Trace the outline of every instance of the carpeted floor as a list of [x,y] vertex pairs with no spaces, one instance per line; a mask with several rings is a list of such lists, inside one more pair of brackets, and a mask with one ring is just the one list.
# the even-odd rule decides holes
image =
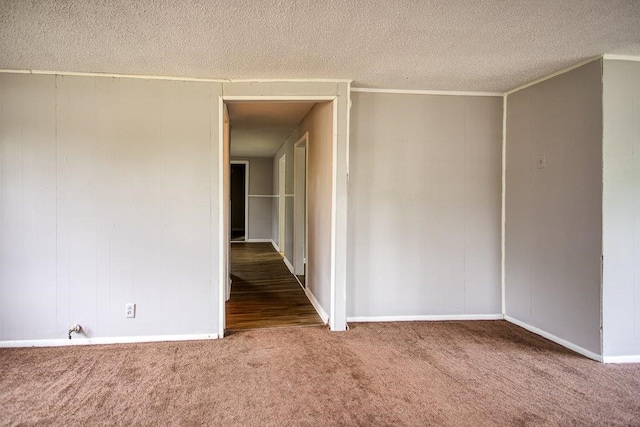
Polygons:
[[424,425],[639,425],[640,421],[640,365],[603,365],[584,358],[504,321],[480,322],[447,322],[352,324],[349,333],[331,333],[324,327],[285,328],[244,331],[216,341],[19,349],[0,349],[0,424],[92,425],[97,424],[139,425],[198,424],[233,426]]

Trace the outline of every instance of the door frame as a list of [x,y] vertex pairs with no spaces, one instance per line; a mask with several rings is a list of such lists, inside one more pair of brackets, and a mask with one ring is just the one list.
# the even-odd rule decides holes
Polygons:
[[[337,234],[337,227],[346,230],[346,179],[348,179],[348,150],[349,120],[348,103],[346,114],[346,134],[342,136],[346,143],[344,148],[346,152],[341,155],[346,164],[338,167],[338,151],[342,150],[338,145],[338,134],[339,130],[338,111],[339,95],[219,95],[218,100],[218,122],[219,126],[218,149],[218,200],[221,214],[228,207],[228,203],[225,199],[225,186],[228,182],[224,175],[229,171],[225,167],[224,116],[225,102],[234,101],[302,101],[331,102],[333,111],[332,126],[332,204],[331,208],[330,265],[330,293],[329,324],[331,331],[343,331],[347,329],[345,312],[346,308],[346,284],[343,279],[346,258],[346,236]],[[219,232],[218,271],[218,306],[219,310],[218,327],[218,338],[224,337],[226,316],[225,303],[225,290],[229,281],[228,261],[229,257],[229,244],[225,242],[225,232]],[[218,227],[221,231],[228,227],[229,216],[220,214]],[[341,288],[340,293],[336,291],[337,274],[340,274]],[[339,222],[337,208],[338,204],[344,205],[344,212],[341,212]],[[340,318],[336,318],[339,310]],[[211,231],[215,236],[216,230]],[[347,103],[349,98],[347,89]],[[342,255],[339,259],[338,252]],[[338,309],[337,304],[342,304]]]
[[[245,164],[245,189],[244,193],[245,205],[245,226],[244,224],[245,232],[245,237],[244,242],[249,240],[249,160],[230,160],[230,165],[237,164]],[[235,242],[230,240],[231,243],[239,243],[243,241],[237,241]]]
[[286,223],[286,172],[287,162],[286,153],[283,153],[278,159],[278,240],[277,244],[278,250],[283,256],[285,259]]
[[[294,188],[293,243],[293,259],[294,275],[300,274],[299,268],[301,264],[305,274],[305,284],[303,288],[307,288],[306,265],[306,258],[308,251],[307,243],[308,239],[307,197],[308,191],[308,153],[309,133],[305,132],[294,144],[294,159],[293,163],[294,173]],[[304,158],[304,199],[301,206],[298,196],[300,184],[298,177],[299,172],[298,169],[300,163],[299,154],[299,150],[303,148],[300,146],[304,146],[305,153]],[[296,243],[301,237],[303,238],[302,253],[299,252],[301,247]],[[301,221],[305,231],[300,235],[299,230]],[[304,211],[301,219],[299,211],[301,207]]]

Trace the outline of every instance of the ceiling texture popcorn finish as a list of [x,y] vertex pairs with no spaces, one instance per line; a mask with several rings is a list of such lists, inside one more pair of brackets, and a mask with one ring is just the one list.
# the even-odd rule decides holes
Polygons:
[[143,0],[136,1],[60,0],[39,1],[3,0],[0,4],[0,68],[233,79],[353,79],[353,87],[406,89],[503,92],[589,58],[605,54],[640,56],[640,0],[547,0],[483,1],[453,0],[401,1],[330,0],[324,1],[281,0],[171,1]]

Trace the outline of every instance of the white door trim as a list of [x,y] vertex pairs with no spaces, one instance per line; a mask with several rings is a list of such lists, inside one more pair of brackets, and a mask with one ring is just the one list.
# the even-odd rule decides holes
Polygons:
[[331,330],[338,330],[336,315],[336,286],[335,282],[336,272],[337,219],[337,211],[336,207],[338,202],[337,198],[338,156],[338,106],[336,101],[332,102],[333,118],[332,141],[332,198],[331,221],[331,241],[330,245],[331,259],[331,278],[330,297],[331,303],[329,311],[329,325]]
[[249,96],[241,95],[222,95],[223,101],[227,102],[240,101],[315,101],[319,102],[328,101],[333,101],[337,99],[337,96],[333,95],[315,96],[303,96],[293,95],[277,96],[273,96],[247,95]]
[[[226,160],[224,154],[225,143],[224,134],[225,108],[223,98],[220,96],[218,100],[218,126],[219,130],[218,145],[218,175],[217,179],[218,197],[218,230],[212,224],[211,231],[211,254],[218,253],[218,280],[219,284],[218,293],[218,337],[223,337],[224,335],[226,317],[225,314],[225,307],[228,282],[228,264],[229,256],[228,237],[225,230],[229,227],[229,217],[224,213],[228,205],[225,199],[225,185],[227,180],[225,176],[226,167],[225,166]],[[215,178],[212,173],[211,181],[212,191],[216,186]],[[212,261],[212,271],[211,278],[215,277],[213,273],[216,264]],[[212,168],[213,166],[215,149],[212,149]],[[211,212],[212,219],[215,212]],[[216,243],[216,232],[218,238]]]
[[[305,132],[294,144],[294,233],[293,237],[294,249],[293,256],[294,274],[296,275],[300,272],[298,267],[302,264],[305,275],[305,284],[304,288],[308,287],[306,273],[307,268],[306,261],[308,250],[307,241],[308,243],[308,229],[307,206],[308,182],[307,176],[308,170],[308,153],[309,133]],[[305,154],[304,165],[304,193],[305,195],[303,204],[304,214],[302,220],[304,227],[304,232],[302,236],[299,235],[298,226],[301,218],[296,213],[296,208],[299,208],[299,201],[295,200],[298,195],[300,183],[297,174],[297,167],[299,163],[299,148],[304,145]],[[304,241],[302,260],[299,259],[301,255],[299,252],[300,247],[295,244],[303,236]]]
[[278,245],[279,251],[285,258],[286,222],[286,202],[285,198],[286,192],[286,170],[287,164],[286,152],[278,158],[278,197],[279,195],[278,204]]
[[[223,148],[224,144],[223,131],[223,114],[225,102],[230,101],[313,101],[322,102],[331,101],[333,109],[333,145],[332,186],[331,227],[331,238],[330,293],[331,297],[330,306],[330,317],[329,322],[331,330],[345,330],[337,322],[335,318],[336,308],[336,269],[337,219],[337,193],[338,169],[337,165],[338,149],[338,122],[337,118],[339,95],[304,96],[298,95],[276,96],[244,95],[240,96],[230,95],[220,95],[218,112],[219,126],[219,151],[218,166],[219,170],[217,186],[218,190],[220,211],[219,230],[224,230],[225,224],[224,216],[222,214],[227,203],[224,199],[224,167]],[[226,277],[225,267],[229,254],[229,249],[224,240],[224,232],[220,232],[218,242],[220,249],[218,253],[219,283],[218,301],[219,305],[219,337],[224,337],[225,313],[225,289]],[[217,253],[217,248],[213,247],[213,253]],[[214,236],[217,230],[212,230]],[[215,246],[214,238],[211,243]],[[348,141],[348,128],[346,137]]]

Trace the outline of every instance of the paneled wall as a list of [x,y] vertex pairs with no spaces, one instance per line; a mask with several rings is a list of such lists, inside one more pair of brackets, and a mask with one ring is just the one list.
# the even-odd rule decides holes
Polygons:
[[[81,323],[87,337],[103,337],[217,333],[218,328],[217,303],[217,263],[212,269],[212,259],[217,259],[217,229],[212,230],[212,213],[217,211],[217,187],[212,188],[212,176],[217,176],[218,97],[222,86],[212,83],[92,77],[15,74],[0,74],[0,314],[0,340],[65,338],[70,323]],[[125,303],[137,303],[136,319],[125,319]]]
[[[227,279],[224,251],[227,246],[222,205],[228,197],[218,193],[229,171],[218,167],[228,163],[227,144],[220,144],[219,111],[223,84],[225,94],[244,96],[338,96],[338,161],[346,166],[347,83],[323,82],[235,82],[225,83],[90,76],[65,76],[1,73],[0,78],[0,332],[1,345],[30,344],[26,340],[64,339],[71,323],[81,323],[86,338],[118,341],[118,337],[195,337],[214,336],[223,331],[223,300],[218,291]],[[338,295],[344,295],[344,268],[346,255],[340,239],[329,263],[321,267],[332,274]],[[344,298],[337,298],[333,329],[344,329]],[[339,174],[337,212],[347,211],[341,200],[346,198],[345,174]],[[125,319],[125,302],[138,304],[135,319]],[[330,212],[333,204],[324,204],[325,212]],[[344,221],[336,221],[337,227],[345,227]]]
[[352,318],[445,315],[495,315],[501,313],[501,288],[500,271],[501,249],[501,190],[502,102],[501,97],[482,97],[352,93],[349,187],[347,314]]
[[583,66],[511,94],[507,96],[505,279],[506,315],[595,354],[600,355],[600,323],[602,227],[602,61],[594,61]]

